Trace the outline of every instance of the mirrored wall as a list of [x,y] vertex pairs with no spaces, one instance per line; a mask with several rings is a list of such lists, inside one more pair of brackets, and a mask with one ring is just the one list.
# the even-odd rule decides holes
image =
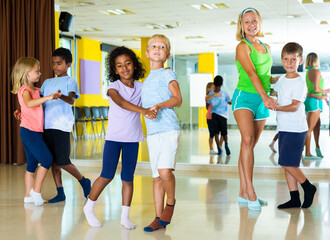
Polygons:
[[[57,25],[58,45],[69,48],[75,57],[69,75],[77,79],[80,87],[81,95],[76,101],[73,109],[76,117],[77,123],[74,129],[71,156],[75,159],[102,159],[104,140],[107,125],[105,108],[109,106],[106,91],[109,83],[106,78],[106,58],[108,51],[117,46],[126,46],[134,50],[145,66],[149,64],[144,52],[147,38],[157,33],[163,34],[171,38],[171,56],[165,65],[176,72],[184,103],[175,109],[182,130],[178,161],[183,163],[237,165],[240,137],[230,106],[228,119],[230,144],[232,148],[232,157],[209,155],[205,105],[192,106],[190,99],[195,97],[191,91],[191,75],[201,73],[214,75],[221,75],[224,79],[223,88],[231,97],[238,81],[238,75],[235,62],[235,50],[238,43],[235,37],[239,13],[247,7],[253,7],[260,11],[264,36],[261,40],[271,46],[274,70],[273,75],[284,74],[279,70],[281,66],[280,53],[285,43],[295,40],[304,47],[304,56],[313,51],[319,55],[322,75],[324,79],[324,88],[330,88],[330,27],[327,21],[330,10],[330,3],[321,1],[284,0],[246,1],[242,0],[228,1],[200,1],[190,0],[174,1],[146,0],[142,1],[130,0],[113,1],[99,0],[56,0],[56,14],[59,19],[61,12],[66,12],[73,16],[69,31],[61,31]],[[276,131],[276,113],[272,112],[260,140],[262,144],[255,150],[261,152],[260,156],[256,156],[256,165],[276,166],[277,156],[269,152],[268,145]],[[321,118],[321,136],[325,150],[329,143],[329,108],[326,103]],[[138,161],[149,161],[146,142],[142,142]],[[304,164],[317,167],[328,167],[325,161]],[[205,95],[205,87],[198,90]],[[304,68],[300,74],[305,75]],[[326,157],[330,159],[330,151]]]

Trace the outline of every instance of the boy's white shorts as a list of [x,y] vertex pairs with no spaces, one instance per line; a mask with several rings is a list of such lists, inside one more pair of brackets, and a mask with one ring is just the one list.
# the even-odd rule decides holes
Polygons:
[[147,143],[149,152],[149,156],[152,172],[153,178],[159,177],[158,169],[175,169],[175,158],[178,146],[178,142],[180,133],[180,131],[170,131],[168,132],[162,132],[153,134],[147,136]]

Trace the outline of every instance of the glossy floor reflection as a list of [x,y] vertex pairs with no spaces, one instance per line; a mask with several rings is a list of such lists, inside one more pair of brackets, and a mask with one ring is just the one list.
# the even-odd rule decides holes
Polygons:
[[[240,135],[238,130],[231,129],[228,131],[229,145],[231,152],[231,157],[214,155],[210,155],[208,143],[209,134],[207,129],[201,129],[199,130],[185,130],[181,131],[179,147],[177,158],[177,163],[206,164],[213,164],[222,165],[237,166],[240,147]],[[101,160],[103,151],[104,142],[104,138],[86,139],[88,140],[81,139],[77,141],[72,141],[71,158],[76,159]],[[255,148],[255,166],[278,166],[278,153],[274,153],[270,150],[269,145],[277,132],[273,130],[264,130],[256,147]],[[307,161],[302,158],[301,167],[316,168],[330,168],[330,141],[329,130],[322,130],[320,136],[320,144],[324,159]],[[149,161],[146,140],[140,144],[140,152],[139,161]],[[314,150],[315,146],[314,140],[313,138],[311,145],[312,154],[316,155]],[[277,149],[277,142],[275,148]]]
[[[0,239],[31,239],[35,240],[54,239],[78,239],[153,240],[192,240],[199,239],[216,240],[220,239],[257,240],[293,240],[297,239],[326,240],[330,239],[330,178],[317,179],[316,177],[309,179],[317,186],[318,190],[312,207],[306,210],[296,209],[284,211],[277,210],[276,206],[289,198],[286,184],[282,176],[256,176],[255,181],[256,191],[259,197],[269,201],[268,206],[264,206],[261,212],[249,211],[246,205],[237,205],[237,194],[239,186],[239,181],[236,174],[212,173],[194,173],[192,177],[189,172],[176,171],[177,201],[174,217],[171,224],[164,230],[160,230],[153,233],[145,233],[142,228],[149,224],[154,217],[152,190],[152,179],[148,170],[138,170],[135,179],[135,189],[130,217],[137,226],[136,230],[126,230],[120,226],[121,202],[121,184],[120,177],[117,173],[114,180],[104,191],[97,202],[95,210],[97,217],[103,222],[103,227],[98,229],[90,228],[85,220],[82,209],[85,202],[79,184],[68,173],[63,173],[63,182],[67,198],[66,203],[46,204],[42,207],[36,207],[30,204],[23,204],[25,166],[16,166],[0,165],[0,172]],[[43,189],[43,197],[48,200],[55,195],[55,187],[50,174],[48,174]],[[86,176],[94,180],[99,176],[100,168],[92,166],[79,168]]]

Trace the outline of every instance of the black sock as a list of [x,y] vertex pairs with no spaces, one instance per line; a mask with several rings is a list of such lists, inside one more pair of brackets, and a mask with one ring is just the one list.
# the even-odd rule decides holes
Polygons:
[[304,208],[308,208],[312,205],[314,196],[316,191],[316,187],[309,182],[307,178],[306,181],[303,183],[301,185],[304,191],[304,202],[302,206],[300,207]]
[[299,191],[297,190],[295,191],[291,191],[290,194],[291,198],[288,202],[278,205],[278,209],[295,208],[300,208],[301,204],[300,198],[299,195]]

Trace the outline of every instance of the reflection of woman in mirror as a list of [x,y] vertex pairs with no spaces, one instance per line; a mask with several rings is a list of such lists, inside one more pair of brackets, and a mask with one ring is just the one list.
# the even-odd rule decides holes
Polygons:
[[240,188],[238,201],[247,203],[250,210],[261,210],[260,200],[256,196],[253,184],[253,178],[254,156],[253,150],[259,138],[266,121],[269,116],[269,109],[275,110],[278,104],[275,99],[268,96],[272,79],[271,74],[272,59],[270,53],[270,47],[266,44],[262,43],[258,38],[264,36],[261,32],[261,20],[259,12],[255,9],[251,8],[246,8],[239,16],[237,27],[236,39],[241,42],[237,45],[236,52],[236,63],[239,74],[239,81],[233,96],[232,107],[234,114],[241,136],[241,146],[238,164],[240,176]]
[[[322,100],[326,100],[329,96],[325,93],[330,93],[330,89],[323,90],[323,85],[324,81],[319,70],[315,68],[319,67],[319,62],[317,54],[312,52],[307,55],[305,67],[307,69],[306,76],[306,82],[308,91],[308,95],[305,101],[305,109],[307,113],[308,130],[305,142],[306,149],[305,150],[305,159],[315,159],[323,157],[320,148],[318,141],[319,134],[320,128],[320,114],[323,110],[323,104]],[[316,148],[315,150],[317,155],[316,157],[312,155],[310,150],[311,136],[313,130],[316,144]]]

